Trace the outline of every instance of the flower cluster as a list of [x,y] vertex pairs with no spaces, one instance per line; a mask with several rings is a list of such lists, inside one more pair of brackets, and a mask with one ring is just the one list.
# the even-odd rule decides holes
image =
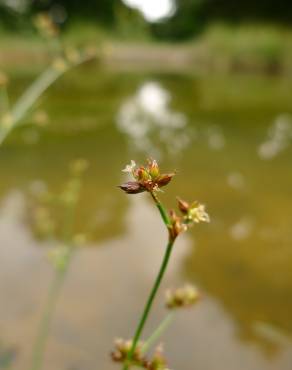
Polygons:
[[190,204],[182,199],[178,198],[178,206],[180,210],[184,216],[184,220],[188,223],[210,222],[210,218],[208,214],[205,209],[205,205],[201,204],[200,203],[196,201]]
[[156,161],[157,160],[149,159],[146,166],[141,166],[137,167],[135,161],[131,160],[131,164],[127,165],[123,172],[132,174],[134,181],[129,181],[119,186],[122,190],[129,194],[135,194],[147,191],[151,193],[157,191],[162,187],[166,186],[171,180],[175,173],[161,174],[159,167]]
[[[155,351],[152,358],[149,361],[143,353],[143,343],[139,342],[132,357],[131,362],[131,366],[139,367],[148,370],[169,370],[166,365],[166,362],[162,352],[162,347],[158,346]],[[115,342],[115,348],[111,355],[113,362],[125,363],[127,360],[132,347],[132,340],[117,339]]]
[[209,222],[210,218],[203,205],[198,202],[189,203],[179,198],[178,199],[178,207],[182,215],[177,215],[175,211],[171,210],[168,216],[157,197],[156,192],[162,187],[167,185],[175,174],[174,172],[165,174],[161,174],[157,161],[153,159],[148,159],[146,166],[141,166],[137,167],[136,162],[132,160],[130,164],[125,167],[122,171],[129,174],[133,177],[134,181],[129,181],[119,186],[124,191],[128,194],[137,194],[146,191],[150,192],[156,204],[162,213],[165,222],[168,228],[170,240],[174,241],[178,235],[187,230],[188,227],[195,223],[205,222]]
[[[124,363],[127,359],[133,343],[132,340],[124,340],[120,338],[115,340],[115,349],[111,354],[111,356],[114,362],[119,362]],[[131,360],[133,364],[141,365],[144,363],[144,359],[142,353],[142,349],[143,343],[139,342],[136,348]]]
[[[129,370],[130,367],[134,366],[150,370],[167,370],[166,364],[160,349],[155,352],[151,360],[148,360],[144,355],[147,349],[147,343],[143,346],[139,341],[143,329],[149,314],[152,303],[160,284],[167,266],[173,245],[178,235],[185,231],[194,224],[202,222],[209,222],[210,218],[204,206],[198,202],[189,203],[179,198],[178,199],[178,206],[180,213],[179,215],[173,210],[168,211],[159,200],[157,194],[161,187],[166,186],[171,180],[175,173],[161,174],[158,164],[154,159],[149,159],[146,166],[137,167],[136,163],[132,160],[130,164],[122,171],[131,174],[134,181],[129,181],[119,186],[126,194],[137,194],[145,191],[150,193],[160,213],[162,219],[168,231],[169,238],[165,254],[158,277],[155,282],[141,318],[137,331],[137,342],[118,340],[116,343],[116,348],[112,355],[113,360],[124,364],[123,370]],[[189,306],[196,303],[199,298],[199,292],[192,286],[188,285],[174,291],[168,291],[166,298],[166,306],[170,309]]]
[[182,199],[178,198],[178,207],[182,214],[183,215],[178,215],[173,209],[169,213],[170,224],[169,229],[170,240],[175,240],[178,235],[187,230],[189,226],[191,226],[195,223],[206,222],[210,222],[210,218],[208,214],[205,209],[205,206],[196,201],[190,204]]
[[169,231],[169,235],[171,240],[175,240],[178,235],[187,230],[187,226],[184,222],[183,218],[181,216],[177,215],[175,211],[174,210],[170,210],[169,212],[170,224],[168,229]]
[[174,309],[184,307],[188,307],[196,303],[197,303],[200,298],[200,294],[199,292],[194,286],[190,285],[186,285],[183,287],[179,288],[175,290],[168,290],[166,293],[166,304],[167,308],[172,309]]

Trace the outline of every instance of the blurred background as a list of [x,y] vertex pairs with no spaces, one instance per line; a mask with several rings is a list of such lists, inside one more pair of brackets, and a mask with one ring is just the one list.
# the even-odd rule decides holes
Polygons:
[[97,49],[97,59],[69,71],[46,92],[26,117],[25,124],[11,134],[0,149],[1,176],[0,187],[0,369],[23,369],[28,367],[38,323],[46,301],[47,289],[54,273],[45,256],[52,243],[44,237],[49,221],[45,219],[41,225],[35,222],[31,195],[47,189],[59,192],[67,181],[69,163],[76,158],[85,158],[91,164],[84,179],[75,227],[77,233],[85,233],[87,242],[74,257],[57,306],[46,353],[44,369],[109,370],[120,367],[110,363],[109,354],[114,337],[131,337],[163,254],[166,235],[157,211],[146,194],[128,197],[115,187],[125,179],[121,171],[130,160],[143,161],[150,156],[157,158],[165,171],[177,169],[179,173],[160,198],[170,207],[175,207],[175,196],[198,200],[206,204],[212,223],[195,227],[178,241],[173,259],[145,333],[149,334],[164,315],[163,290],[189,282],[196,284],[203,291],[203,300],[196,308],[179,313],[163,339],[171,370],[292,370],[292,222],[291,211],[292,179],[291,163],[292,155],[292,2],[287,0],[239,0],[235,2],[222,0],[0,0],[0,70],[9,77],[8,91],[13,102],[46,67],[52,58],[47,42],[35,29],[34,17],[40,12],[46,11],[61,29],[61,43],[70,48],[86,44]]

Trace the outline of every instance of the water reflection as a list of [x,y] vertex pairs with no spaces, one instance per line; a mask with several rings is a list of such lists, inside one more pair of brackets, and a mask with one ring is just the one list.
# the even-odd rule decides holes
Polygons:
[[208,145],[212,150],[220,150],[224,148],[225,144],[225,137],[220,126],[216,125],[209,125],[211,126],[207,127],[206,132],[207,137]]
[[[76,256],[64,287],[62,296],[59,302],[52,329],[45,369],[56,368],[92,369],[97,367],[108,370],[113,370],[117,367],[109,362],[108,353],[113,337],[121,335],[127,338],[131,335],[163,254],[166,236],[156,209],[142,195],[131,199],[125,219],[126,225],[125,233],[119,238],[114,238],[103,243],[102,248],[92,248],[82,249]],[[0,272],[0,292],[3,299],[1,307],[1,327],[7,341],[22,349],[15,361],[15,368],[27,367],[36,326],[45,298],[45,291],[51,277],[50,269],[45,262],[43,253],[31,239],[24,228],[20,228],[18,215],[24,214],[23,199],[19,193],[12,193],[5,202],[5,212],[1,214],[0,229],[4,244],[0,250],[1,259],[4,263]],[[194,360],[197,367],[208,370],[219,369],[255,370],[290,369],[292,354],[291,344],[288,339],[283,341],[281,345],[282,349],[268,358],[254,346],[245,344],[239,339],[237,323],[219,301],[204,293],[204,301],[195,309],[179,314],[165,339],[165,350],[174,369],[182,367],[186,370],[193,370]],[[156,305],[145,334],[149,334],[160,319],[164,316],[163,302],[163,291],[166,287],[179,285],[186,281],[180,273],[184,259],[192,251],[193,243],[189,238],[182,238],[176,246],[171,264]],[[155,236],[155,241],[149,243],[149,233]],[[18,261],[17,272],[13,268],[16,257]],[[15,241],[16,233],[21,240],[21,244]],[[177,337],[185,339],[177,341]]]
[[240,172],[235,171],[228,174],[227,178],[227,182],[230,187],[235,189],[239,191],[242,191],[246,189],[246,180],[243,174]]
[[143,84],[134,95],[123,103],[117,115],[117,128],[127,135],[131,144],[135,149],[144,153],[149,153],[156,158],[161,157],[163,148],[168,155],[177,155],[190,144],[190,133],[187,129],[187,118],[183,113],[174,111],[170,107],[171,95],[169,91],[162,87],[160,83],[153,81],[148,81]]
[[254,220],[250,217],[244,217],[230,227],[230,236],[235,240],[243,240],[248,238],[251,234],[253,230],[254,226]]
[[[51,274],[45,255],[27,219],[31,192],[59,191],[67,178],[68,163],[77,158],[85,158],[92,164],[85,179],[75,231],[90,233],[89,248],[81,249],[70,271],[58,308],[46,359],[47,368],[116,369],[108,361],[107,354],[116,335],[131,336],[164,249],[165,236],[158,213],[144,194],[135,198],[124,196],[116,187],[122,180],[121,168],[131,159],[159,152],[163,160],[162,166],[167,169],[178,168],[179,172],[170,187],[161,197],[172,208],[176,195],[205,202],[213,220],[209,226],[196,228],[179,243],[164,287],[190,281],[198,284],[204,292],[204,301],[197,309],[180,316],[168,333],[166,347],[172,368],[188,370],[198,369],[291,370],[292,351],[289,339],[291,331],[292,292],[291,210],[290,203],[292,182],[291,163],[291,147],[288,142],[290,124],[279,123],[268,133],[267,123],[286,110],[291,117],[291,98],[282,93],[290,90],[290,81],[261,80],[250,78],[225,80],[215,84],[212,79],[153,74],[110,75],[92,68],[90,78],[86,69],[77,71],[48,93],[44,108],[50,114],[51,124],[37,129],[37,137],[19,130],[0,152],[1,177],[0,190],[1,205],[0,224],[1,237],[0,256],[1,331],[4,344],[15,345],[21,349],[16,368],[23,369],[28,362],[32,342]],[[272,140],[272,132],[283,145],[277,161],[261,161],[256,151],[263,139]],[[163,308],[157,302],[148,330],[163,316]],[[285,339],[272,341],[271,327],[284,334]],[[154,235],[156,240],[149,242],[149,235]]]
[[288,114],[283,114],[278,116],[273,125],[269,128],[267,138],[258,148],[258,153],[261,159],[269,160],[275,157],[287,148],[291,144],[292,138],[292,116]]

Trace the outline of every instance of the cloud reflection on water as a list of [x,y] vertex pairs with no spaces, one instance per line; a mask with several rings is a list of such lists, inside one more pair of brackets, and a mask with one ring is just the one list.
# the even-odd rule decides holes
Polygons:
[[[117,335],[130,336],[141,310],[142,303],[148,292],[163,254],[165,237],[157,210],[142,197],[131,198],[126,217],[128,228],[121,237],[103,242],[103,248],[86,248],[80,250],[73,262],[59,301],[52,328],[45,369],[60,367],[65,368],[69,364],[75,368],[98,368],[113,370],[117,367],[109,362],[108,353],[113,337]],[[2,209],[0,221],[0,228],[3,241],[0,250],[1,261],[4,261],[0,274],[0,294],[6,303],[1,305],[1,328],[7,342],[15,344],[21,349],[14,368],[23,368],[28,361],[37,322],[45,297],[46,286],[51,278],[50,270],[45,261],[42,248],[31,241],[26,229],[20,226],[21,211],[25,210],[21,193],[15,192],[9,195]],[[290,370],[291,358],[291,343],[284,341],[282,350],[267,358],[256,346],[242,342],[238,336],[236,323],[218,301],[204,294],[204,300],[194,309],[179,315],[166,336],[166,350],[173,368],[182,368],[186,370],[193,370],[194,366],[208,370],[218,369],[243,370]],[[169,270],[159,295],[160,303],[156,304],[145,334],[164,316],[162,305],[163,290],[170,285],[176,286],[184,282],[180,272],[183,260],[189,252],[192,245],[191,240],[185,236],[177,244]],[[155,235],[155,241],[149,242],[148,234]],[[11,269],[11,265],[17,259],[17,269]]]
[[144,153],[149,153],[156,158],[162,156],[162,148],[164,148],[168,155],[176,155],[189,145],[191,139],[187,127],[187,118],[183,113],[172,110],[170,106],[171,98],[169,91],[162,87],[159,82],[149,81],[142,84],[135,95],[126,100],[122,105],[117,115],[117,126],[119,130],[127,135],[135,149]]
[[[108,370],[116,370],[116,365],[111,364],[107,355],[114,335],[130,336],[135,325],[163,254],[166,235],[160,225],[160,218],[155,208],[142,197],[131,198],[126,217],[126,230],[121,237],[103,242],[102,248],[82,248],[73,262],[59,301],[52,328],[45,369],[70,366],[76,368],[100,368]],[[1,329],[6,341],[17,345],[21,351],[14,368],[23,368],[28,362],[37,322],[46,294],[46,287],[51,277],[50,267],[45,263],[43,251],[30,237],[19,221],[25,209],[22,196],[17,192],[13,192],[7,198],[2,209],[0,220],[0,229],[3,240],[0,250],[2,265],[0,273],[0,293],[3,300],[1,307]],[[242,342],[238,336],[236,323],[219,301],[204,294],[204,300],[193,310],[188,310],[178,316],[166,337],[166,350],[173,368],[183,367],[184,370],[193,370],[194,366],[208,370],[218,369],[231,370],[289,370],[291,362],[291,343],[284,341],[282,350],[267,358],[255,345]],[[164,314],[163,303],[163,291],[166,287],[179,285],[185,281],[180,272],[184,258],[191,251],[192,241],[185,235],[176,246],[171,264],[145,334],[149,333]],[[11,270],[11,264],[15,262],[17,258],[17,269]],[[149,233],[155,236],[155,240],[149,241]]]
[[283,151],[291,144],[292,138],[292,116],[288,114],[282,114],[277,117],[274,123],[268,130],[267,137],[265,141],[258,147],[258,154],[261,159],[265,160],[269,160],[275,157]]

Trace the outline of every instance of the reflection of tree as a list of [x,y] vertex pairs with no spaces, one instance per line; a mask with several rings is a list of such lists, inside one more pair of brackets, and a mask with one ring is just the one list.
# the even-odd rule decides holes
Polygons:
[[[249,166],[245,173],[245,178],[248,185],[253,187],[253,193],[240,189],[236,191],[228,188],[224,169],[226,158],[223,152],[221,159],[221,169],[218,165],[219,158],[216,165],[208,155],[209,162],[203,170],[196,173],[191,172],[185,189],[186,193],[194,192],[193,184],[200,178],[198,188],[198,197],[206,200],[212,221],[210,227],[206,227],[204,231],[194,230],[197,248],[188,257],[185,263],[186,274],[199,282],[208,294],[218,299],[237,321],[240,331],[241,338],[248,340],[257,340],[261,343],[267,342],[263,335],[260,339],[255,327],[257,323],[266,323],[274,328],[279,328],[279,333],[287,334],[292,333],[291,317],[292,303],[292,268],[291,249],[290,208],[286,205],[292,178],[288,176],[285,166],[280,169],[277,164],[270,164],[268,172],[262,170],[261,162],[254,162],[252,168],[248,159],[241,154],[247,150],[238,141],[237,152],[232,158],[232,162],[237,164],[238,168],[242,168],[243,162],[248,161]],[[271,183],[270,178],[273,173],[277,173],[277,182]],[[213,174],[217,172],[215,184]],[[184,184],[178,184],[179,189]],[[192,157],[198,156],[193,152]],[[262,184],[269,184],[268,188]]]

